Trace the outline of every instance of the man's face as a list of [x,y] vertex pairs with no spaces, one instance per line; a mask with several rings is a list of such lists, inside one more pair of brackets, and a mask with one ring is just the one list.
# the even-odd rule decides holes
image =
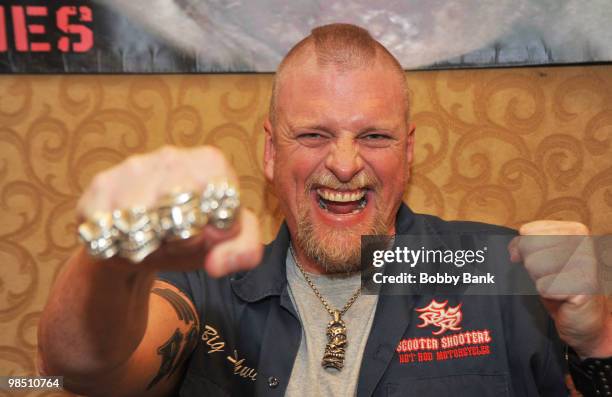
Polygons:
[[306,255],[330,273],[352,271],[359,269],[361,235],[393,233],[396,215],[409,174],[409,166],[412,159],[413,135],[406,119],[403,77],[377,62],[371,67],[345,71],[339,71],[332,66],[320,68],[312,56],[309,61],[298,66],[290,65],[283,72],[276,100],[277,108],[275,126],[266,121],[267,137],[265,159],[265,175],[273,183],[292,236]]

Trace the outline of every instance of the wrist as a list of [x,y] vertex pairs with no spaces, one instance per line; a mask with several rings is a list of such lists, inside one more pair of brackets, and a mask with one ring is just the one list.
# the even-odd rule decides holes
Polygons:
[[588,348],[584,349],[574,348],[580,359],[595,358],[607,358],[612,357],[612,313],[608,312],[603,323],[601,331],[597,337],[593,339],[593,343]]

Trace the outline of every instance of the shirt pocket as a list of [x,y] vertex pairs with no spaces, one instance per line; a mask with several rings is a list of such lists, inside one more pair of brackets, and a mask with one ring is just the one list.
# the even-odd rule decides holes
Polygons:
[[506,376],[501,374],[456,374],[456,375],[421,378],[400,380],[402,381],[386,384],[387,396],[392,397],[439,397],[443,396],[462,397],[505,397],[509,396],[509,388]]

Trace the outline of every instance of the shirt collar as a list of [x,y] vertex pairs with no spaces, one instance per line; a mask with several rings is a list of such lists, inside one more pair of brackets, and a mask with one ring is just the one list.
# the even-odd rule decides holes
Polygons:
[[[286,287],[287,281],[285,261],[290,241],[290,234],[287,225],[283,222],[275,239],[265,247],[264,255],[261,263],[255,268],[247,272],[238,273],[231,277],[230,281],[234,293],[243,300],[247,302],[255,302],[270,296],[280,296]],[[401,203],[396,219],[396,234],[408,233],[414,224],[414,213],[403,203]]]

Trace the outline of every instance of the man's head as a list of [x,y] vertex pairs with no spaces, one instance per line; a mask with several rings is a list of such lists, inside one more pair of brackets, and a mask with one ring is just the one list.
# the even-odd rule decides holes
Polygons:
[[265,175],[275,187],[296,248],[327,272],[343,272],[356,270],[359,266],[361,235],[394,233],[395,218],[409,175],[413,144],[413,128],[408,121],[408,101],[404,73],[396,59],[365,30],[351,25],[335,24],[317,28],[291,50],[280,65],[275,78],[269,117],[266,123]]

